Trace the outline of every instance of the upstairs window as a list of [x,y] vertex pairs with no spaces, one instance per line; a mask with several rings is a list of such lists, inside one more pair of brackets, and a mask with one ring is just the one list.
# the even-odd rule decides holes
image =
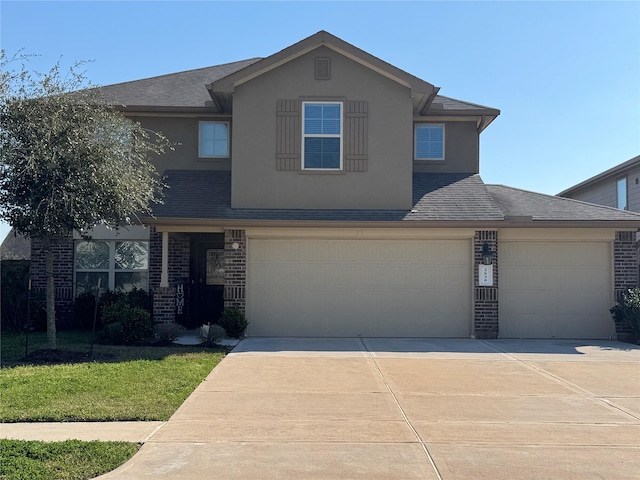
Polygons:
[[444,125],[416,125],[415,130],[415,137],[414,158],[417,160],[444,160]]
[[201,121],[199,125],[199,158],[229,158],[228,124],[224,122]]
[[617,180],[617,209],[627,210],[627,179],[628,178],[624,177]]
[[303,153],[303,169],[342,170],[342,102],[303,102],[303,143],[302,147]]

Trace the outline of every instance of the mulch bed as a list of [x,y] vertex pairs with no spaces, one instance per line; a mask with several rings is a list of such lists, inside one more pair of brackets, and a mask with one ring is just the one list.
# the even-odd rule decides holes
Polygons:
[[40,349],[31,353],[24,359],[27,363],[41,365],[53,364],[76,363],[89,362],[93,360],[89,357],[88,352],[83,352],[55,349]]

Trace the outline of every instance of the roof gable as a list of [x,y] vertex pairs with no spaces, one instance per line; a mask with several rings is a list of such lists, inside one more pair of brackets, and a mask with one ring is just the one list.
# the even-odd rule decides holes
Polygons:
[[320,31],[315,34],[249,66],[243,69],[211,83],[207,87],[213,100],[220,109],[230,108],[229,97],[236,87],[242,84],[260,76],[320,47],[326,47],[410,89],[414,95],[420,97],[420,111],[426,111],[438,92],[439,88],[392,65],[360,49],[325,31]]

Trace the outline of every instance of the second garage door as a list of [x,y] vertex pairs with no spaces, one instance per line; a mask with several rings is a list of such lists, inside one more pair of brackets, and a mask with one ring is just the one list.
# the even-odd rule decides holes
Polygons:
[[612,271],[610,245],[606,242],[501,242],[499,254],[499,298],[500,338],[607,338],[614,333],[614,325],[609,312],[611,301],[611,281]]
[[293,239],[250,239],[248,245],[247,286],[247,317],[250,323],[247,333],[252,336],[316,336],[344,337],[359,336],[411,337],[469,337],[471,328],[471,240],[358,240]]

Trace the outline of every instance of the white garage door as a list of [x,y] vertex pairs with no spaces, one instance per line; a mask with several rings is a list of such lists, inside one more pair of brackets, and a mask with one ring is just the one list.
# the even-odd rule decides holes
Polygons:
[[501,338],[607,338],[615,332],[609,311],[611,300],[611,280],[612,272],[610,246],[605,242],[501,242],[499,248],[499,330]]
[[471,321],[471,291],[470,240],[390,240],[252,239],[248,243],[247,316],[250,323],[247,333],[252,336],[321,336],[342,337],[359,336],[422,337],[469,337]]

